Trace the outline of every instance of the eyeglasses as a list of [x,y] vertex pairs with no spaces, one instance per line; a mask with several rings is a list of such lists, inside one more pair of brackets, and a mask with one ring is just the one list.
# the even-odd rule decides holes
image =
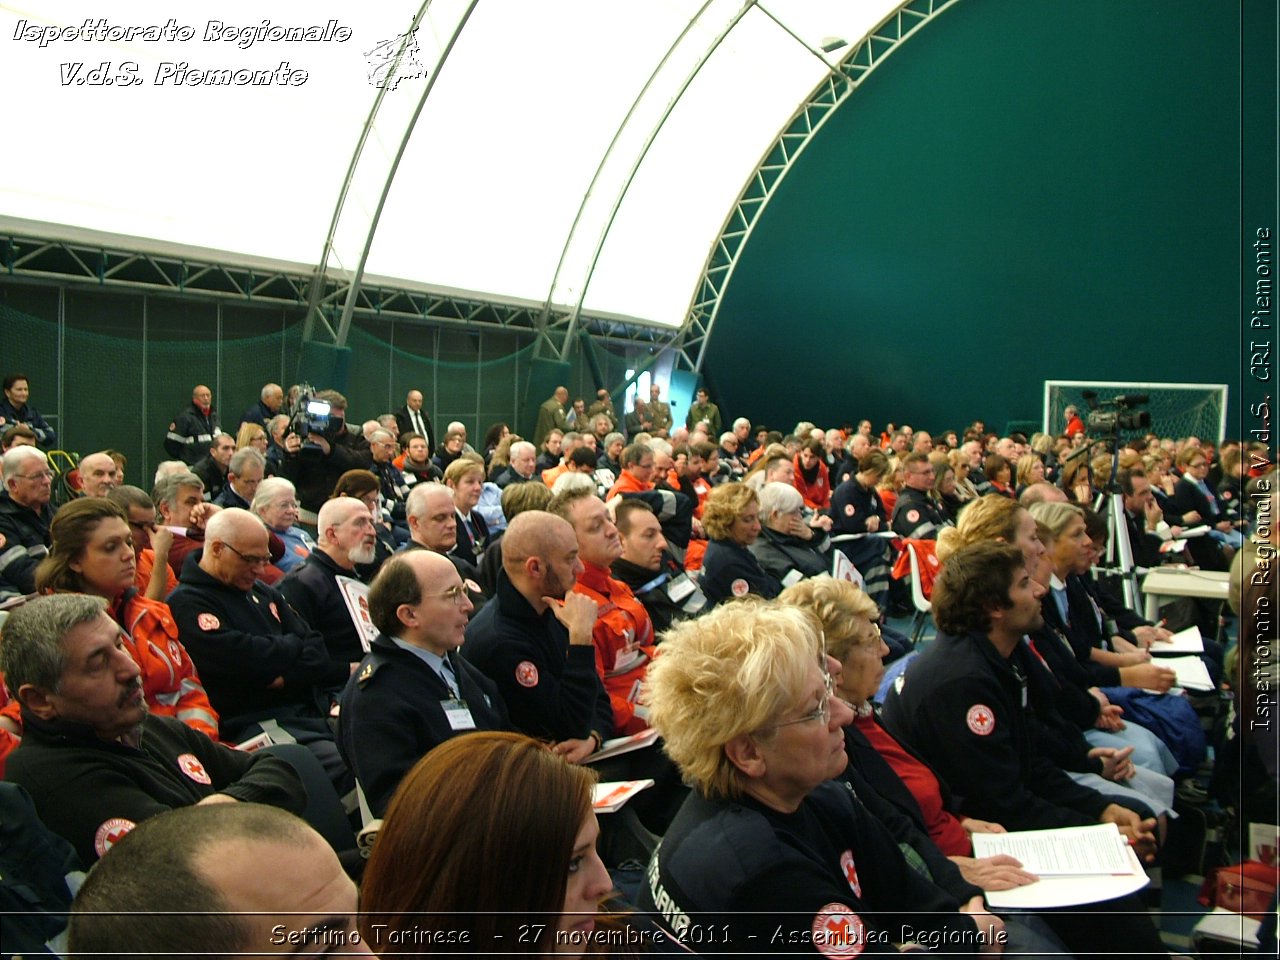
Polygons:
[[820,700],[815,710],[798,718],[773,724],[777,728],[804,723],[818,722],[825,724],[830,723],[831,713],[830,700],[834,693],[834,685],[831,676],[824,672],[825,693]]
[[243,561],[252,567],[257,566],[265,567],[271,564],[271,556],[246,555],[229,543],[223,541],[223,545],[234,553]]
[[54,475],[50,470],[45,470],[37,473],[28,475],[18,474],[13,474],[16,479],[32,480],[39,482],[52,479]]
[[468,588],[466,584],[458,584],[446,591],[434,594],[424,594],[422,598],[447,598],[458,606],[463,605],[464,601],[469,600],[468,592]]

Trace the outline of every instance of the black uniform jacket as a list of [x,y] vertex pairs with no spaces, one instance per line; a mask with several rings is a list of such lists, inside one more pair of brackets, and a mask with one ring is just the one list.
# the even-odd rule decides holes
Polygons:
[[[179,585],[167,599],[186,649],[194,660],[211,702],[219,712],[224,733],[233,739],[239,730],[266,717],[321,717],[325,715],[315,696],[314,687],[342,687],[349,675],[349,665],[331,660],[322,635],[304,622],[278,590],[257,580],[249,593],[221,583],[198,566],[199,553],[192,553],[185,561]],[[275,689],[271,686],[278,676],[283,678],[283,687]]]
[[89,727],[60,720],[43,721],[23,710],[24,735],[19,748],[7,759],[6,778],[29,791],[44,824],[73,844],[84,863],[93,863],[112,843],[139,822],[167,810],[195,804],[214,793],[225,793],[241,801],[269,804],[300,814],[306,803],[305,789],[289,763],[268,754],[243,752],[221,745],[171,717],[146,716],[137,748],[97,738]]
[[747,548],[729,540],[713,540],[709,544],[704,556],[701,586],[711,606],[751,593],[770,599],[776,598],[782,589],[781,581],[765,570]]
[[[452,725],[446,710],[453,698],[442,677],[418,656],[395,645],[389,638],[380,634],[343,691],[338,726],[337,742],[342,756],[359,781],[374,816],[382,817],[399,783],[418,760],[440,743],[468,730]],[[493,682],[454,652],[447,657],[457,679],[459,694],[477,731],[510,730],[506,707]]]
[[831,937],[822,953],[831,956],[896,952],[891,943],[902,941],[903,926],[919,931],[963,931],[972,936],[973,920],[957,912],[958,902],[909,866],[891,837],[857,800],[848,784],[832,780],[815,787],[795,813],[783,814],[745,797],[742,801],[710,800],[696,793],[689,796],[652,857],[639,894],[640,910],[653,913],[669,931],[699,953],[813,953],[815,937]]
[[984,634],[973,634],[958,638],[941,633],[907,669],[900,688],[891,692],[884,706],[885,727],[897,738],[913,747],[962,796],[961,809],[965,814],[1003,824],[1008,830],[1031,830],[1092,824],[1110,801],[1096,791],[1075,783],[1046,757],[1036,738],[1027,689],[1022,678],[1030,672],[1023,658],[1032,654],[1020,643],[1009,659],[1003,658]]
[[345,570],[320,549],[312,551],[303,563],[291,570],[279,584],[279,590],[306,624],[323,635],[324,642],[331,658],[346,665],[360,661],[365,654],[360,636],[337,584],[336,577],[343,576],[358,581],[363,579],[356,570]]
[[513,728],[533,737],[560,740],[587,738],[593,731],[606,740],[613,734],[612,707],[595,666],[595,645],[569,645],[568,632],[549,609],[539,615],[513,585],[504,570],[498,573],[496,596],[470,621],[461,655],[494,682],[508,709]]

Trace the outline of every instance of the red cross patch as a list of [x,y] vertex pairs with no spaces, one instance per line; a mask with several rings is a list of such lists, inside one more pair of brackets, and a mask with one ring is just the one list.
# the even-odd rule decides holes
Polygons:
[[915,509],[912,509],[907,512],[906,517],[907,521],[911,523],[916,523],[920,517],[919,511]]
[[749,591],[749,585],[745,579],[740,578],[734,580],[731,585],[731,591],[734,597],[744,597]]
[[200,613],[197,618],[197,623],[200,628],[206,632],[216,630],[220,628],[220,621],[218,617],[211,613]]
[[516,679],[519,684],[527,688],[533,688],[537,686],[539,681],[539,674],[536,665],[529,661],[522,661],[517,666],[515,672]]
[[847,504],[844,508],[844,513],[847,517],[851,517],[855,515],[856,510],[854,504]]
[[968,727],[976,736],[988,736],[994,731],[995,723],[995,717],[990,708],[983,704],[975,704],[968,711],[966,715],[966,723]]
[[843,872],[855,896],[861,898],[862,894],[860,882],[858,876],[855,862],[851,850],[845,850],[841,856],[840,863]]
[[859,956],[865,948],[865,926],[861,918],[846,905],[841,903],[828,903],[815,915],[811,928],[812,945],[824,956],[844,960]]
[[100,858],[104,856],[106,852],[135,827],[135,823],[127,819],[119,818],[112,818],[103,822],[96,831],[94,841],[94,848]]
[[182,772],[195,782],[207,785],[211,785],[211,779],[200,760],[193,754],[187,753],[177,757],[177,763]]
[[182,650],[177,641],[170,639],[167,644],[167,647],[170,658],[175,665],[181,664],[183,659],[182,654]]

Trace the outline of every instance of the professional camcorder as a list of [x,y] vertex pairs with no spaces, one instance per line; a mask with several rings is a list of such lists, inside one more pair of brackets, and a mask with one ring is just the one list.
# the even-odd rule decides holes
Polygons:
[[1089,407],[1086,423],[1089,433],[1105,437],[1117,435],[1120,431],[1133,431],[1147,429],[1152,422],[1148,411],[1131,409],[1147,404],[1150,396],[1143,394],[1118,395],[1109,400],[1099,401],[1096,391],[1083,391],[1082,395]]

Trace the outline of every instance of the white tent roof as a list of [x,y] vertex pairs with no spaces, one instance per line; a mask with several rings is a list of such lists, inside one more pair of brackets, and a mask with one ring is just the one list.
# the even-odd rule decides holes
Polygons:
[[[354,269],[389,169],[424,89],[438,71],[392,183],[366,265],[371,275],[588,310],[666,326],[682,325],[711,246],[766,149],[834,63],[898,5],[892,0],[478,0],[432,0],[416,33],[419,73],[385,94],[340,219],[331,265]],[[182,244],[303,264],[317,264],[362,129],[378,92],[368,76],[380,61],[379,45],[406,31],[418,7],[393,3],[171,3],[22,0],[0,4],[0,74],[9,108],[0,219],[61,224],[150,241]],[[235,85],[174,85],[182,69],[276,71],[285,63],[306,81]],[[307,41],[249,35],[247,44],[215,38],[224,27],[325,27],[332,19],[351,36]],[[164,27],[191,27],[192,39],[128,37],[127,28]],[[104,61],[114,84],[94,85],[92,70]],[[437,72],[438,55],[465,17],[456,42]],[[83,27],[89,20],[90,38],[54,32],[55,27]]]

